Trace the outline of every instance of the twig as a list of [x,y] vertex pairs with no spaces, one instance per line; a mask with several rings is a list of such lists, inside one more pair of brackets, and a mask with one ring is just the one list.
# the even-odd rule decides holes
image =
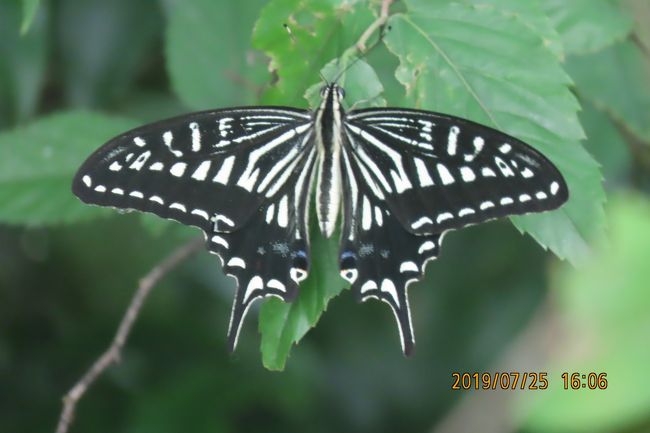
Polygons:
[[361,52],[364,52],[366,49],[366,45],[369,39],[375,31],[385,25],[389,17],[389,8],[393,1],[394,0],[382,0],[382,3],[379,17],[366,29],[356,44],[356,48]]
[[204,244],[204,240],[199,238],[178,249],[159,263],[145,276],[140,280],[139,285],[120,323],[114,339],[108,348],[70,390],[63,398],[63,407],[55,433],[66,433],[73,421],[76,405],[88,389],[108,367],[120,361],[122,349],[138,316],[144,302],[153,288],[163,277],[191,255],[200,249]]

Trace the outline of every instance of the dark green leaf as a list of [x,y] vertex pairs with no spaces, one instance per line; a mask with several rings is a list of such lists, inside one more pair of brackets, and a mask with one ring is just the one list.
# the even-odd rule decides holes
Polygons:
[[646,142],[650,142],[650,60],[633,42],[627,41],[612,46],[595,54],[571,57],[567,62],[567,68],[574,80],[578,93],[595,104],[598,108],[606,111],[638,137]]
[[130,93],[129,97],[123,100],[117,109],[120,113],[130,118],[137,119],[144,123],[148,123],[185,114],[189,111],[187,107],[171,94],[160,92],[137,91]]
[[168,28],[166,35],[166,59],[174,90],[184,103],[195,109],[204,109],[232,105],[247,105],[255,102],[262,82],[266,76],[266,63],[261,55],[256,55],[250,48],[250,34],[259,11],[264,2],[260,0],[241,2],[216,2],[212,0],[164,0]]
[[605,183],[608,188],[624,185],[626,180],[628,180],[632,163],[630,152],[627,144],[616,126],[606,113],[599,111],[589,102],[585,101],[583,104],[583,110],[580,114],[580,118],[587,135],[586,148],[602,166],[602,171],[605,179]]
[[96,107],[112,103],[127,95],[134,81],[147,63],[155,61],[155,46],[157,34],[162,25],[162,16],[155,3],[126,0],[86,0],[81,2],[74,0],[61,0],[58,11],[56,23],[59,33],[58,59],[62,68],[66,100],[69,104],[79,107]]
[[108,117],[100,114],[81,112],[69,112],[50,116],[27,126],[0,135],[0,221],[13,224],[42,225],[71,222],[101,215],[100,209],[82,204],[71,192],[72,177],[85,158],[111,137],[135,126],[134,122],[120,118]]
[[387,45],[401,60],[396,76],[405,86],[414,106],[468,118],[494,127],[530,143],[546,155],[560,168],[568,183],[571,197],[569,202],[559,210],[550,213],[511,218],[518,228],[528,233],[542,245],[548,247],[558,256],[574,262],[582,261],[588,250],[587,240],[602,230],[604,222],[602,207],[604,196],[598,164],[579,144],[584,134],[577,117],[578,104],[568,88],[570,79],[562,69],[556,56],[545,46],[538,33],[514,16],[506,14],[494,6],[475,7],[420,0],[408,0],[408,13],[394,15],[390,21],[392,28],[386,38]]
[[567,54],[583,54],[600,50],[627,37],[632,29],[632,21],[630,17],[621,7],[617,0],[542,0],[542,4],[561,36]]
[[399,59],[389,51],[385,44],[382,43],[368,53],[364,60],[372,66],[383,88],[383,98],[387,101],[387,105],[398,107],[407,107],[409,104],[405,102],[406,97],[403,85],[396,79],[394,71],[399,67]]
[[2,1],[0,5],[0,126],[26,120],[35,113],[44,79],[47,55],[47,7],[34,14],[32,30],[27,34],[21,36],[19,28],[21,21],[21,10],[19,1]]

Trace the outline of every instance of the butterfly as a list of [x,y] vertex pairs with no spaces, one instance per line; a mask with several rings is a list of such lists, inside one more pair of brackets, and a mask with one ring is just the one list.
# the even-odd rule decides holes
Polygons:
[[245,315],[255,300],[273,295],[289,303],[298,295],[299,285],[309,274],[311,263],[309,231],[310,207],[314,205],[319,232],[330,238],[340,226],[339,272],[361,302],[374,297],[388,304],[395,317],[404,354],[411,354],[415,343],[407,292],[409,285],[422,278],[426,263],[438,256],[443,236],[447,231],[501,217],[556,209],[568,200],[569,191],[559,170],[539,151],[512,136],[462,118],[420,110],[396,108],[370,108],[347,111],[343,107],[344,89],[334,82],[323,86],[320,105],[314,111],[274,106],[230,108],[193,113],[139,127],[111,139],[84,162],[73,179],[72,191],[85,203],[148,212],[203,230],[209,250],[221,259],[224,271],[238,282],[228,330],[228,347],[234,351]]

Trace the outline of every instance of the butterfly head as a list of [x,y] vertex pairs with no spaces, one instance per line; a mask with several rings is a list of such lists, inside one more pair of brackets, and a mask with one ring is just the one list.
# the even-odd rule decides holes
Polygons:
[[323,99],[327,99],[328,95],[336,96],[339,100],[345,98],[345,90],[333,81],[332,83],[328,83],[321,88],[320,94]]

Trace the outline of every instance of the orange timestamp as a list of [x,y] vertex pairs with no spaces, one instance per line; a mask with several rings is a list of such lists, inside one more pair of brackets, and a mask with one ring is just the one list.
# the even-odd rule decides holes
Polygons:
[[594,372],[585,373],[575,372],[571,373],[565,372],[561,375],[563,382],[563,387],[566,391],[570,389],[575,390],[585,389],[594,390],[598,389],[602,390],[607,389],[608,385],[607,373],[603,372],[598,373]]
[[[469,373],[451,372],[452,380],[451,390],[543,390],[547,389],[549,385],[547,372],[520,372],[516,371],[506,372],[498,372]],[[595,390],[602,390],[607,389],[608,385],[607,373],[603,372],[598,373],[594,372],[585,373],[575,372],[571,373],[565,372],[561,374],[564,390],[578,390],[582,389]]]
[[520,372],[516,371],[506,372],[497,372],[469,373],[452,372],[452,390],[544,390],[548,388],[548,372]]

